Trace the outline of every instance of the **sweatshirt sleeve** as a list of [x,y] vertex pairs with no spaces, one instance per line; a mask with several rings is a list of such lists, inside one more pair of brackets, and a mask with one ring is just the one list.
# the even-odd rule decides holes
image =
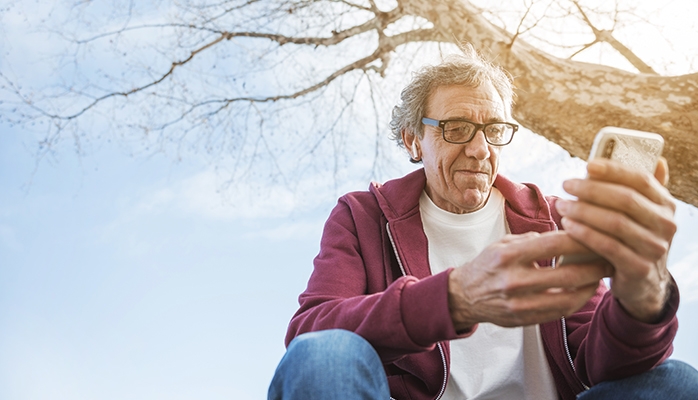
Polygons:
[[580,379],[590,386],[603,381],[620,379],[647,371],[660,364],[670,356],[673,350],[673,340],[678,328],[677,312],[679,303],[679,293],[676,284],[672,281],[670,297],[665,307],[663,318],[656,323],[651,324],[638,321],[630,316],[613,296],[610,290],[604,294],[596,309],[590,322],[582,325],[570,321],[569,341],[578,344],[572,351],[576,351],[575,366]]
[[[611,290],[606,290],[605,285],[600,285],[596,295],[578,312],[567,318],[567,336],[577,375],[588,387],[604,381],[621,379],[647,371],[660,364],[670,356],[673,350],[673,340],[678,329],[678,321],[676,315],[679,304],[679,292],[676,283],[672,280],[670,297],[666,304],[662,320],[652,325],[638,321],[630,316],[613,296]],[[557,225],[561,227],[560,216],[555,206],[556,197],[548,197],[552,216]]]
[[314,269],[306,289],[299,297],[300,307],[290,322],[286,338],[286,346],[296,336],[306,332],[330,329],[344,329],[357,333],[371,343],[385,362],[393,361],[407,354],[432,350],[438,341],[468,336],[471,332],[459,335],[455,331],[448,308],[448,271],[421,279],[410,276],[403,276],[391,282],[389,258],[382,244],[385,238],[381,219],[375,217],[375,213],[340,199],[325,225],[319,254],[314,261]]

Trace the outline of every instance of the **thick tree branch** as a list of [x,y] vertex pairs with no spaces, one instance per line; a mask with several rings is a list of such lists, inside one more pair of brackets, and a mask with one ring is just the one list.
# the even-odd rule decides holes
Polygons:
[[[191,124],[179,128],[186,132],[235,103],[254,104],[293,100],[288,106],[320,96],[322,90],[343,76],[355,71],[387,73],[393,51],[410,42],[429,41],[455,43],[469,42],[511,73],[514,79],[518,96],[513,115],[522,125],[560,145],[575,156],[586,158],[594,133],[602,126],[613,125],[662,133],[666,140],[665,154],[672,172],[669,188],[677,198],[698,205],[698,158],[692,156],[698,146],[698,74],[669,77],[659,76],[630,50],[614,38],[613,31],[598,29],[576,0],[572,0],[576,7],[569,8],[563,18],[578,15],[595,35],[594,41],[583,46],[580,52],[599,42],[606,42],[633,64],[641,73],[632,73],[599,65],[556,58],[526,43],[524,33],[544,22],[548,10],[531,25],[529,21],[533,13],[530,8],[513,34],[492,24],[483,12],[466,0],[446,0],[435,2],[420,0],[398,0],[398,6],[389,11],[381,11],[374,0],[359,5],[352,0],[322,0],[283,1],[267,8],[259,1],[218,3],[204,7],[182,6],[186,12],[197,17],[195,24],[139,25],[73,42],[78,45],[134,29],[175,27],[181,41],[171,46],[181,52],[181,43],[197,42],[183,59],[170,62],[169,68],[139,85],[93,97],[71,89],[63,94],[73,104],[75,95],[87,101],[87,105],[72,113],[47,112],[39,108],[40,102],[27,95],[0,74],[0,80],[7,80],[5,87],[35,112],[50,120],[57,138],[63,127],[109,98],[130,96],[145,91],[164,103],[165,113],[178,113],[165,118],[171,122],[147,122],[140,125],[167,127],[187,119]],[[253,38],[272,43],[272,53],[285,44],[308,48],[336,46],[349,38],[366,38],[357,58],[321,78],[308,78],[299,89],[289,94],[275,88],[267,95],[256,92],[237,97],[228,93],[238,93],[234,81],[240,77],[228,73],[220,74],[215,61],[201,65],[192,60],[212,61],[200,55],[212,48],[220,48],[230,40]],[[232,84],[229,89],[223,86],[215,99],[209,92],[197,100],[187,86],[187,79],[199,79],[203,85]],[[311,21],[307,31],[327,33],[312,35],[284,35],[282,29],[274,30],[272,22],[286,23],[291,22],[302,24]],[[405,29],[399,21],[428,20],[434,28],[412,30],[391,36],[384,34],[389,26]],[[245,22],[235,18],[242,8],[253,3],[270,32],[253,28],[261,24],[253,20]],[[20,112],[15,113],[26,120],[37,117]],[[148,105],[148,101],[142,96],[133,102]],[[344,24],[362,18],[348,29]],[[228,15],[231,4],[238,10]],[[146,112],[144,118],[152,118],[152,114]],[[342,26],[332,31],[328,26]],[[161,53],[170,54],[167,47]],[[335,15],[336,21],[326,18]],[[87,87],[96,87],[92,81]]]
[[586,159],[595,133],[603,126],[618,126],[661,133],[666,141],[664,155],[668,160],[671,172],[669,190],[679,199],[698,206],[698,159],[692,155],[698,145],[698,74],[670,77],[632,73],[605,66],[556,58],[532,46],[519,38],[511,47],[511,34],[493,25],[467,1],[451,1],[430,7],[418,0],[403,0],[405,11],[429,19],[440,31],[452,33],[454,42],[469,42],[496,61],[513,75],[518,99],[514,108],[514,117],[524,126],[558,144],[575,156]]

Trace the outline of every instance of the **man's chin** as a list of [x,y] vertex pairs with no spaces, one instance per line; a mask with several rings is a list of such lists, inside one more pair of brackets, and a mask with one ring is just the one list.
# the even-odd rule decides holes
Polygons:
[[486,192],[480,189],[467,189],[462,192],[461,198],[457,206],[460,210],[459,214],[460,213],[468,213],[476,211],[482,208],[486,203],[489,196],[489,189]]

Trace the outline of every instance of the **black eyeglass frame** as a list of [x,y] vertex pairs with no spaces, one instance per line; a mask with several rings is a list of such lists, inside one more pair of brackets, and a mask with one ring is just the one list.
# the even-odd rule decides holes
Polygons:
[[[504,146],[510,144],[513,139],[515,133],[518,131],[519,125],[506,122],[492,122],[483,124],[479,124],[468,120],[462,119],[437,120],[425,117],[421,120],[423,124],[440,128],[442,132],[442,137],[446,142],[454,144],[464,144],[470,142],[475,136],[477,132],[482,131],[488,144],[495,146]],[[475,128],[470,136],[467,140],[455,142],[446,139],[444,126],[449,122],[457,122],[466,122],[473,125]],[[498,124],[505,124],[513,129],[510,139],[505,143],[491,143],[485,132],[486,126],[495,125]]]

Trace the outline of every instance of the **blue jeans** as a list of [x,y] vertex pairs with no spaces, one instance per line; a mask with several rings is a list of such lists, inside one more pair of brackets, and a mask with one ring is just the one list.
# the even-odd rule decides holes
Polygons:
[[[313,400],[318,399],[344,399],[348,400],[389,399],[390,395],[386,376],[379,357],[371,345],[365,340],[352,332],[341,330],[327,330],[300,335],[291,342],[274,375],[268,393],[268,400],[293,399]],[[650,371],[621,380],[603,382],[578,395],[577,400],[694,400],[698,399],[698,371],[687,364],[674,360],[669,360]]]
[[326,330],[299,335],[290,344],[276,371],[271,383],[268,394],[268,400],[292,399],[305,400],[320,399],[324,400],[341,399],[351,400],[368,399],[390,399],[387,378],[378,354],[368,342],[358,335],[344,330]]
[[602,382],[579,394],[576,400],[623,400],[627,399],[638,400],[694,400],[698,399],[698,372],[688,364],[675,360],[667,360],[663,363],[647,372],[616,381],[610,381]]

